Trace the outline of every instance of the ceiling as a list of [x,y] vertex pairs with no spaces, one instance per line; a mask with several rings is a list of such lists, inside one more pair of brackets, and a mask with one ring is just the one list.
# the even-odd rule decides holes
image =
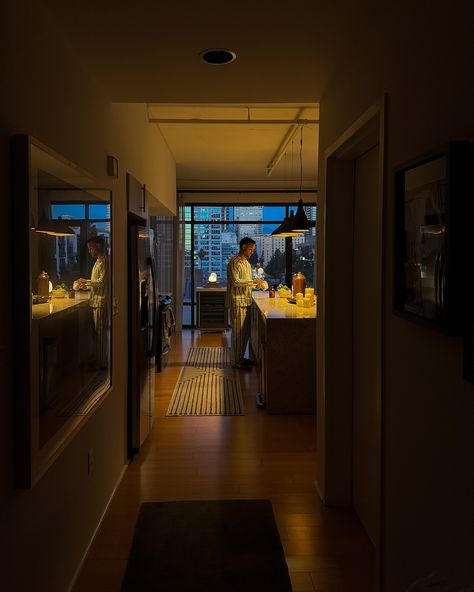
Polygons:
[[243,105],[175,105],[149,104],[148,109],[149,120],[159,127],[176,161],[178,184],[179,189],[194,188],[218,189],[225,188],[253,189],[298,188],[315,188],[317,184],[317,159],[319,108],[315,105],[296,106],[270,105],[247,106]]
[[[179,188],[298,188],[300,183],[299,150],[299,129],[271,174],[267,176],[267,166],[295,126],[287,122],[300,119],[319,120],[318,103],[339,56],[349,42],[347,31],[353,9],[351,1],[342,15],[332,4],[321,0],[301,0],[297,5],[281,8],[269,1],[226,3],[209,0],[205,2],[164,2],[157,0],[122,3],[115,0],[41,0],[52,20],[77,58],[96,80],[113,102],[136,102],[148,104],[149,119],[153,120],[165,112],[168,118],[186,119],[193,115],[205,119],[218,119],[221,123],[174,122],[149,124],[158,125],[176,161]],[[318,123],[309,123],[303,126],[303,187],[317,187]],[[201,59],[199,53],[211,47],[236,51],[237,60],[225,66],[207,65]],[[249,119],[254,123],[228,123],[228,119]],[[271,119],[273,123],[255,123],[265,119]],[[203,106],[209,106],[203,118]]]

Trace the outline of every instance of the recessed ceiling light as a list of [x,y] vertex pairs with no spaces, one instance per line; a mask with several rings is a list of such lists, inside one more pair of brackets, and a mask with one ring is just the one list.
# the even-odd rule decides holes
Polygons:
[[201,59],[206,63],[212,65],[224,65],[232,62],[237,58],[236,53],[230,50],[226,49],[218,49],[214,48],[205,50],[200,53]]

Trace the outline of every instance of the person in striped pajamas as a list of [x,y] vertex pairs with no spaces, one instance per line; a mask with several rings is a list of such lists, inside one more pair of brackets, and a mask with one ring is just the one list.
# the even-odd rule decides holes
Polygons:
[[255,250],[255,241],[247,236],[241,239],[239,253],[231,258],[227,267],[227,282],[226,305],[230,312],[231,326],[231,363],[234,368],[246,369],[253,363],[244,356],[250,336],[250,312],[252,301],[252,287],[264,289],[264,281],[258,278],[254,280],[252,276],[251,266],[248,260]]
[[105,249],[105,243],[103,235],[96,235],[88,240],[87,244],[90,255],[96,259],[92,270],[90,279],[80,278],[74,282],[74,289],[91,289],[91,295],[89,301],[90,306],[92,310],[94,326],[94,366],[98,369],[106,369],[108,365],[108,335],[107,330],[109,319],[108,320],[109,268],[109,259]]

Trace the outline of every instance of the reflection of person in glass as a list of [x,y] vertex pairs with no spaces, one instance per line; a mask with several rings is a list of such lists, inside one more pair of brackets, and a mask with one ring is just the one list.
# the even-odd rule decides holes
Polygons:
[[107,368],[107,358],[108,340],[107,336],[108,314],[109,284],[109,259],[105,249],[105,243],[103,235],[98,235],[91,238],[87,241],[88,248],[90,255],[96,259],[92,270],[90,279],[80,278],[74,282],[73,286],[75,290],[82,289],[91,289],[91,294],[89,302],[93,312],[94,330],[94,365],[101,369]]

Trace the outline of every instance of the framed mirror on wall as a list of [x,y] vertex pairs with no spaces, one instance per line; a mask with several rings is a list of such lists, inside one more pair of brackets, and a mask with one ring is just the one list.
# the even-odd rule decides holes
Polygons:
[[466,263],[471,243],[468,210],[468,205],[471,198],[471,149],[468,142],[453,141],[397,168],[395,174],[396,217],[395,222],[395,312],[408,319],[453,335],[462,335],[466,318],[466,306],[465,287],[470,281],[470,272]]
[[15,384],[15,475],[17,488],[30,488],[37,482],[102,401],[111,388],[111,313],[112,309],[111,268],[112,246],[111,191],[98,187],[94,178],[30,136],[19,135],[12,138],[14,230]]

